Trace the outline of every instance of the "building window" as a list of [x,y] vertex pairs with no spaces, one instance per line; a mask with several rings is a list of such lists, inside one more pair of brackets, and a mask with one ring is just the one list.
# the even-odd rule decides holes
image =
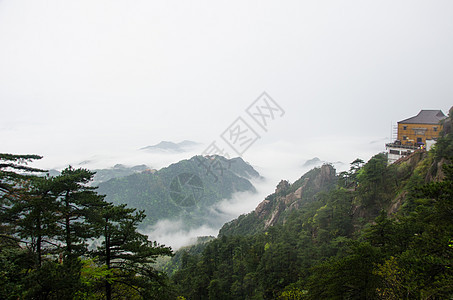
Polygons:
[[403,130],[407,130],[407,126],[403,126]]
[[436,127],[433,128],[434,132],[437,132],[438,128]]
[[392,154],[396,155],[400,155],[400,151],[391,149],[390,151],[389,149],[389,153]]

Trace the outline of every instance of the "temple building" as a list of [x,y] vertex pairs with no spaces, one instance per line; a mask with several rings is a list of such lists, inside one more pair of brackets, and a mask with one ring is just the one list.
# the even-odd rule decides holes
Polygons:
[[431,146],[435,143],[442,129],[442,125],[441,121],[447,118],[441,110],[422,110],[415,116],[398,122],[397,129],[397,139],[392,143],[386,145],[388,152],[388,162],[390,164],[403,157],[410,154],[418,149],[425,149],[429,150]]

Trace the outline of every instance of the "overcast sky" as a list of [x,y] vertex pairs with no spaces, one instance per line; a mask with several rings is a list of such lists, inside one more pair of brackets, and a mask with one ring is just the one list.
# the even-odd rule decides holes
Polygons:
[[[187,139],[207,143],[219,138],[220,134],[240,116],[252,124],[244,110],[265,90],[286,113],[276,118],[266,132],[253,124],[261,139],[253,145],[254,153],[284,154],[285,149],[298,149],[303,157],[304,145],[311,145],[308,157],[318,151],[325,153],[329,143],[336,144],[340,141],[354,146],[348,152],[358,151],[357,140],[372,144],[377,151],[383,150],[391,132],[391,123],[413,116],[421,109],[442,109],[446,114],[453,102],[453,1],[265,1],[148,1],[80,0],[74,1],[0,0],[0,152],[41,154],[48,158],[58,158],[61,163],[70,163],[73,155],[103,155],[119,149],[133,150],[165,140],[179,141]],[[246,160],[254,162],[254,157],[249,155]]]

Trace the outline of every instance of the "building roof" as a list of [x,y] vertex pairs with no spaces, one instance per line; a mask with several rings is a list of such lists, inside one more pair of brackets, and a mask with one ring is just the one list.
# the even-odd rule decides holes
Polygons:
[[445,114],[440,110],[421,110],[416,116],[403,120],[397,123],[408,124],[437,124],[442,120],[446,118]]

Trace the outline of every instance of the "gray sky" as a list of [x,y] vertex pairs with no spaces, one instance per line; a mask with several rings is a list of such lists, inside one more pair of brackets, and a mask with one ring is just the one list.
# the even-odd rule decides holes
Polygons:
[[216,139],[239,116],[246,117],[245,110],[264,90],[287,112],[270,125],[268,132],[259,132],[262,137],[245,159],[254,163],[254,155],[261,156],[256,161],[265,161],[262,153],[283,154],[289,149],[297,149],[303,158],[334,151],[340,143],[347,153],[363,151],[359,143],[370,143],[375,145],[365,151],[383,150],[391,131],[391,123],[413,116],[421,109],[442,109],[446,114],[453,101],[453,1],[210,1],[124,1],[0,0],[0,152],[41,154],[59,164],[70,163],[73,156],[105,155],[117,150],[133,150],[165,140],[180,141],[186,139],[207,143]]

